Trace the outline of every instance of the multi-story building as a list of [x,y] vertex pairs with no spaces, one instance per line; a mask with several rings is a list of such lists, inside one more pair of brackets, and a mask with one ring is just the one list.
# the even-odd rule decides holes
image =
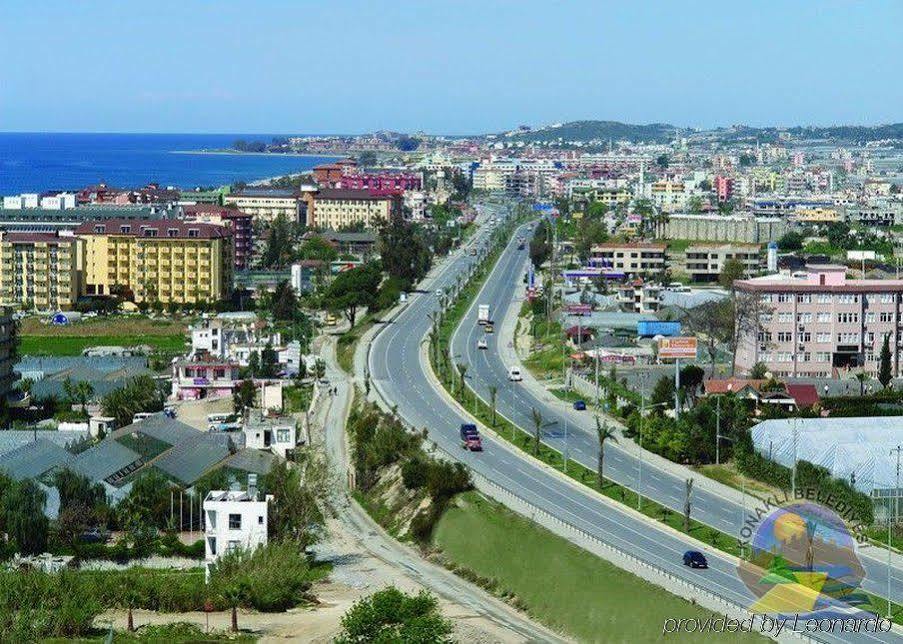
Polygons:
[[250,267],[254,241],[252,215],[234,209],[205,204],[182,206],[183,216],[186,221],[192,221],[228,226],[232,233],[233,256],[235,270],[244,270]]
[[40,311],[72,310],[79,294],[79,252],[81,242],[71,234],[39,233],[0,233],[0,305],[7,307],[32,309]]
[[752,276],[760,270],[761,262],[761,250],[759,245],[753,244],[692,244],[686,248],[679,260],[677,270],[687,275],[692,282],[713,282],[717,280],[728,260],[737,260],[743,265],[745,276]]
[[242,190],[223,196],[224,205],[233,205],[240,211],[250,214],[256,219],[268,222],[274,220],[281,214],[291,222],[303,222],[304,208],[305,201],[300,190],[250,187]]
[[644,282],[638,279],[618,287],[617,296],[617,303],[624,309],[630,312],[645,314],[654,314],[660,309],[662,287],[658,284]]
[[270,494],[263,500],[258,500],[256,474],[249,474],[248,491],[234,490],[215,490],[208,492],[203,502],[205,553],[205,573],[209,580],[210,568],[223,554],[239,548],[253,550],[267,543],[268,537],[268,501],[273,498]]
[[899,225],[903,225],[903,201],[880,200],[872,203],[851,205],[846,208],[846,217],[848,221],[869,226],[878,226],[887,227]]
[[719,202],[725,202],[730,200],[733,195],[734,183],[733,178],[721,175],[718,175],[714,177],[712,188]]
[[15,329],[16,322],[11,315],[9,309],[0,309],[0,396],[7,397],[19,375],[14,371],[15,363],[15,342],[17,342]]
[[735,289],[750,296],[746,305],[751,324],[741,324],[735,366],[741,372],[748,372],[756,362],[763,362],[773,374],[779,377],[831,377],[848,370],[861,368],[875,376],[879,367],[879,357],[884,338],[888,337],[892,355],[892,373],[901,376],[900,360],[903,349],[903,280],[848,280],[845,266],[819,265],[807,267],[806,272],[777,274],[735,282]]
[[171,397],[176,400],[188,400],[211,399],[231,396],[240,382],[240,366],[237,362],[219,358],[203,352],[198,352],[173,363]]
[[660,220],[655,227],[656,238],[668,240],[681,239],[718,242],[765,243],[779,239],[789,230],[787,220],[774,217],[755,217],[748,215],[708,215],[672,214],[665,220]]
[[401,212],[401,198],[396,196],[374,194],[367,190],[327,189],[320,190],[314,197],[312,208],[308,213],[308,226],[334,230],[362,223],[365,228],[374,228],[379,221],[388,220],[393,214]]
[[612,242],[591,246],[591,262],[622,273],[629,276],[647,276],[662,273],[666,268],[666,244],[661,244],[641,242],[635,243],[619,243]]
[[685,209],[690,195],[685,186],[682,182],[665,180],[652,183],[649,189],[649,197],[654,206],[655,206],[663,212],[679,212]]
[[146,221],[108,220],[81,224],[74,233],[84,242],[84,275],[85,293],[89,295],[107,295],[118,292],[139,302],[153,302],[185,304],[218,301],[231,294],[233,266],[231,229],[219,225],[171,220]]

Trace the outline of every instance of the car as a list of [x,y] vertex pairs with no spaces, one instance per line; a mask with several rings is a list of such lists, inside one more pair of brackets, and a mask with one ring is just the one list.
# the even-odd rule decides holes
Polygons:
[[519,367],[510,367],[508,371],[508,377],[509,381],[517,382],[522,380],[522,376]]
[[444,295],[444,293],[442,289],[437,289],[435,292],[436,297],[439,298],[443,297]]
[[486,322],[483,326],[485,333],[490,334],[494,333],[494,328],[492,323]]
[[586,410],[586,402],[583,400],[577,400],[573,402],[573,407],[575,410],[582,411]]
[[705,557],[701,552],[693,550],[685,552],[683,556],[683,564],[692,568],[696,568],[707,569],[708,567],[707,561]]
[[481,350],[485,350],[488,349],[488,344],[485,338],[480,338],[477,343],[477,348]]

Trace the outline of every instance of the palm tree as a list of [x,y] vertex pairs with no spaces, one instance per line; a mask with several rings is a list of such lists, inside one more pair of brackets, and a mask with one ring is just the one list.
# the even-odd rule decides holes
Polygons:
[[600,488],[604,485],[604,453],[606,441],[610,440],[614,442],[618,442],[617,436],[613,427],[607,424],[602,424],[598,416],[595,415],[596,429],[599,446],[597,469],[598,484]]
[[86,412],[86,405],[95,392],[93,385],[87,381],[79,381],[74,385],[73,392],[74,398],[78,401],[81,406],[83,414]]
[[497,385],[489,385],[488,390],[490,395],[492,416],[492,426],[495,427],[496,425],[496,404],[498,389]]
[[233,582],[228,584],[222,589],[221,593],[223,600],[231,607],[231,628],[232,632],[238,632],[238,625],[237,608],[244,596],[245,590],[242,584]]
[[854,374],[853,378],[859,382],[860,388],[860,396],[864,395],[865,388],[865,384],[872,378],[866,371],[861,371]]
[[466,390],[465,389],[465,380],[467,368],[467,365],[463,363],[457,363],[456,366],[460,376],[460,394],[462,398],[462,402],[466,402],[464,398]]
[[26,397],[30,395],[33,386],[35,381],[31,378],[23,378],[19,384],[19,388]]
[[534,425],[534,437],[533,452],[534,456],[538,456],[540,447],[541,437],[541,431],[543,420],[540,412],[536,408],[532,408],[532,418]]

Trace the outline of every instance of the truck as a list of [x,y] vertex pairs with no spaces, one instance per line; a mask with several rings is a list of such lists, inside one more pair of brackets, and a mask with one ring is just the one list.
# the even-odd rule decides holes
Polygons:
[[460,435],[462,448],[471,451],[482,451],[482,446],[480,434],[475,424],[461,424],[460,429]]
[[478,304],[478,318],[477,322],[480,326],[491,322],[490,313],[490,304]]

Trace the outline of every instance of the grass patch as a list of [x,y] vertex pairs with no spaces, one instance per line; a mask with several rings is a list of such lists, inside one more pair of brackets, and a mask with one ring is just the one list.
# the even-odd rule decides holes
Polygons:
[[348,374],[352,375],[354,371],[354,356],[358,342],[362,335],[368,331],[374,324],[377,318],[377,314],[372,314],[368,313],[338,339],[336,352],[338,365]]
[[283,400],[286,413],[303,413],[308,409],[313,395],[313,383],[305,383],[299,386],[292,386],[284,388],[283,392],[284,402]]
[[86,347],[106,345],[119,346],[126,346],[147,345],[158,351],[165,353],[180,353],[185,349],[186,338],[185,334],[171,335],[96,335],[86,336],[64,335],[20,335],[21,340],[19,351],[20,355],[51,356],[80,356]]
[[710,464],[697,466],[693,468],[707,477],[736,489],[740,490],[744,488],[744,482],[746,492],[752,494],[761,493],[767,495],[780,494],[782,491],[778,488],[769,486],[762,482],[742,475],[736,469],[732,464],[725,463],[720,465]]
[[[450,567],[522,607],[533,617],[546,624],[588,642],[617,642],[660,641],[663,622],[668,617],[705,618],[711,613],[645,581],[578,547],[474,492],[458,495],[457,503],[449,508],[440,520],[434,534],[434,544],[440,548]],[[766,641],[762,637],[752,634],[711,635],[711,641]],[[688,640],[691,636],[668,635],[668,639]]]

